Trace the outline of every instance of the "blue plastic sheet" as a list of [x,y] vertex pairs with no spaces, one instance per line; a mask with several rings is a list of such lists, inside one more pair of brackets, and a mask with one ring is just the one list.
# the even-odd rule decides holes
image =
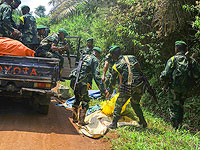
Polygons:
[[87,110],[86,116],[87,116],[95,112],[96,111],[101,109],[101,106],[97,104],[98,105],[92,106]]
[[[90,98],[95,99],[101,97],[101,95],[100,90],[88,90],[89,97],[92,97]],[[66,100],[64,104],[59,104],[56,106],[63,106],[68,108],[72,108],[72,105],[75,99],[75,96],[71,97],[70,99]]]

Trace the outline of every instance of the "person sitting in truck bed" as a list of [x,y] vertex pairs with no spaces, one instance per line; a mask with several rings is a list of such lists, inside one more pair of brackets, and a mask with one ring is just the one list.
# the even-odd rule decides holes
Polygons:
[[54,58],[59,58],[60,60],[60,64],[59,62],[60,68],[60,76],[62,71],[64,60],[64,59],[60,54],[60,52],[64,51],[68,51],[69,48],[67,44],[65,46],[59,47],[58,48],[58,43],[61,41],[65,42],[64,41],[65,37],[68,35],[67,31],[65,29],[61,28],[60,28],[58,33],[54,33],[50,35],[43,39],[40,43],[40,45],[36,52],[37,52],[37,56],[41,57]]

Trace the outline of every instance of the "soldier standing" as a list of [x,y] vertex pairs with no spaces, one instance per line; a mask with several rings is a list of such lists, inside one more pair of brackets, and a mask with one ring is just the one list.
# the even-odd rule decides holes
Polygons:
[[160,75],[161,80],[165,82],[167,85],[169,89],[168,90],[168,97],[169,109],[170,117],[172,124],[172,125],[176,130],[182,124],[184,112],[183,106],[186,98],[189,87],[189,83],[190,81],[188,73],[189,73],[189,62],[185,54],[186,52],[187,44],[183,41],[176,41],[175,44],[175,51],[176,55],[170,58],[167,63],[165,69],[161,73],[161,77]]
[[[116,83],[116,79],[118,76],[119,80],[119,92],[120,94],[116,101],[114,110],[113,119],[112,123],[108,126],[108,128],[113,129],[117,128],[117,123],[121,116],[121,111],[123,106],[130,97],[131,105],[139,119],[139,123],[143,128],[147,127],[147,124],[145,118],[144,118],[142,110],[139,103],[143,92],[143,88],[144,84],[143,79],[141,75],[141,70],[139,65],[137,61],[134,56],[130,55],[121,55],[121,51],[119,46],[112,46],[109,52],[111,55],[112,59],[114,59],[115,63],[113,66],[112,78],[110,79],[110,83],[108,87],[110,88],[109,93],[112,93],[115,85]],[[108,97],[108,96],[109,95],[105,96]]]
[[22,32],[22,43],[28,47],[33,50],[36,50],[37,44],[38,44],[37,33],[36,19],[30,14],[30,10],[29,6],[25,5],[24,4],[21,8],[21,9],[23,16],[20,17],[20,23],[19,30],[23,31]]
[[[87,54],[92,54],[94,45],[94,39],[93,38],[89,38],[85,41],[88,42],[86,44],[86,48],[81,50],[81,52],[80,52],[82,56],[86,55]],[[92,77],[93,76],[89,75],[90,80],[89,78],[88,82],[89,80],[88,84],[87,84],[89,89],[93,88],[92,87]]]
[[0,6],[0,36],[3,37],[19,37],[21,33],[21,32],[17,30],[17,29],[12,26],[12,10],[11,5],[13,1],[14,0],[5,0]]
[[[21,3],[21,0],[14,0],[12,4],[11,3],[12,11],[13,13],[13,10],[17,9]],[[12,26],[17,29],[18,29],[18,25],[16,24],[12,18],[11,17]]]
[[[102,93],[106,93],[107,95],[107,91],[105,88],[100,76],[99,67],[99,63],[98,59],[100,56],[101,52],[102,52],[100,48],[94,46],[92,54],[87,54],[83,56],[82,63],[78,78],[78,81],[74,90],[75,98],[75,100],[72,107],[73,109],[73,122],[77,122],[81,125],[86,125],[85,120],[84,122],[86,112],[89,107],[89,103],[90,99],[88,95],[88,90],[87,83],[92,81],[88,81],[93,79],[88,77],[91,74],[95,81],[101,92]],[[78,113],[78,107],[79,109],[79,116],[77,115]]]

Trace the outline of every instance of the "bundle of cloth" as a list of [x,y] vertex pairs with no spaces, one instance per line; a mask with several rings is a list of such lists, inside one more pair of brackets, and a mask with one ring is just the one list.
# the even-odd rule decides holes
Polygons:
[[34,57],[35,53],[36,52],[27,47],[19,41],[11,39],[11,38],[4,37],[0,37],[0,56],[8,55],[15,56],[27,56]]

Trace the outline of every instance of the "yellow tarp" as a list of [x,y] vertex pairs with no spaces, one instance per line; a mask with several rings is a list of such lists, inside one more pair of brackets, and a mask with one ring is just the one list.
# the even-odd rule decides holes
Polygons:
[[[114,111],[116,100],[118,98],[119,94],[118,92],[116,95],[114,95],[112,99],[105,101],[102,102],[101,105],[102,112],[107,115],[112,115]],[[122,113],[125,111],[126,107],[126,106],[130,101],[130,97],[127,102],[126,102],[122,108],[121,114]]]

